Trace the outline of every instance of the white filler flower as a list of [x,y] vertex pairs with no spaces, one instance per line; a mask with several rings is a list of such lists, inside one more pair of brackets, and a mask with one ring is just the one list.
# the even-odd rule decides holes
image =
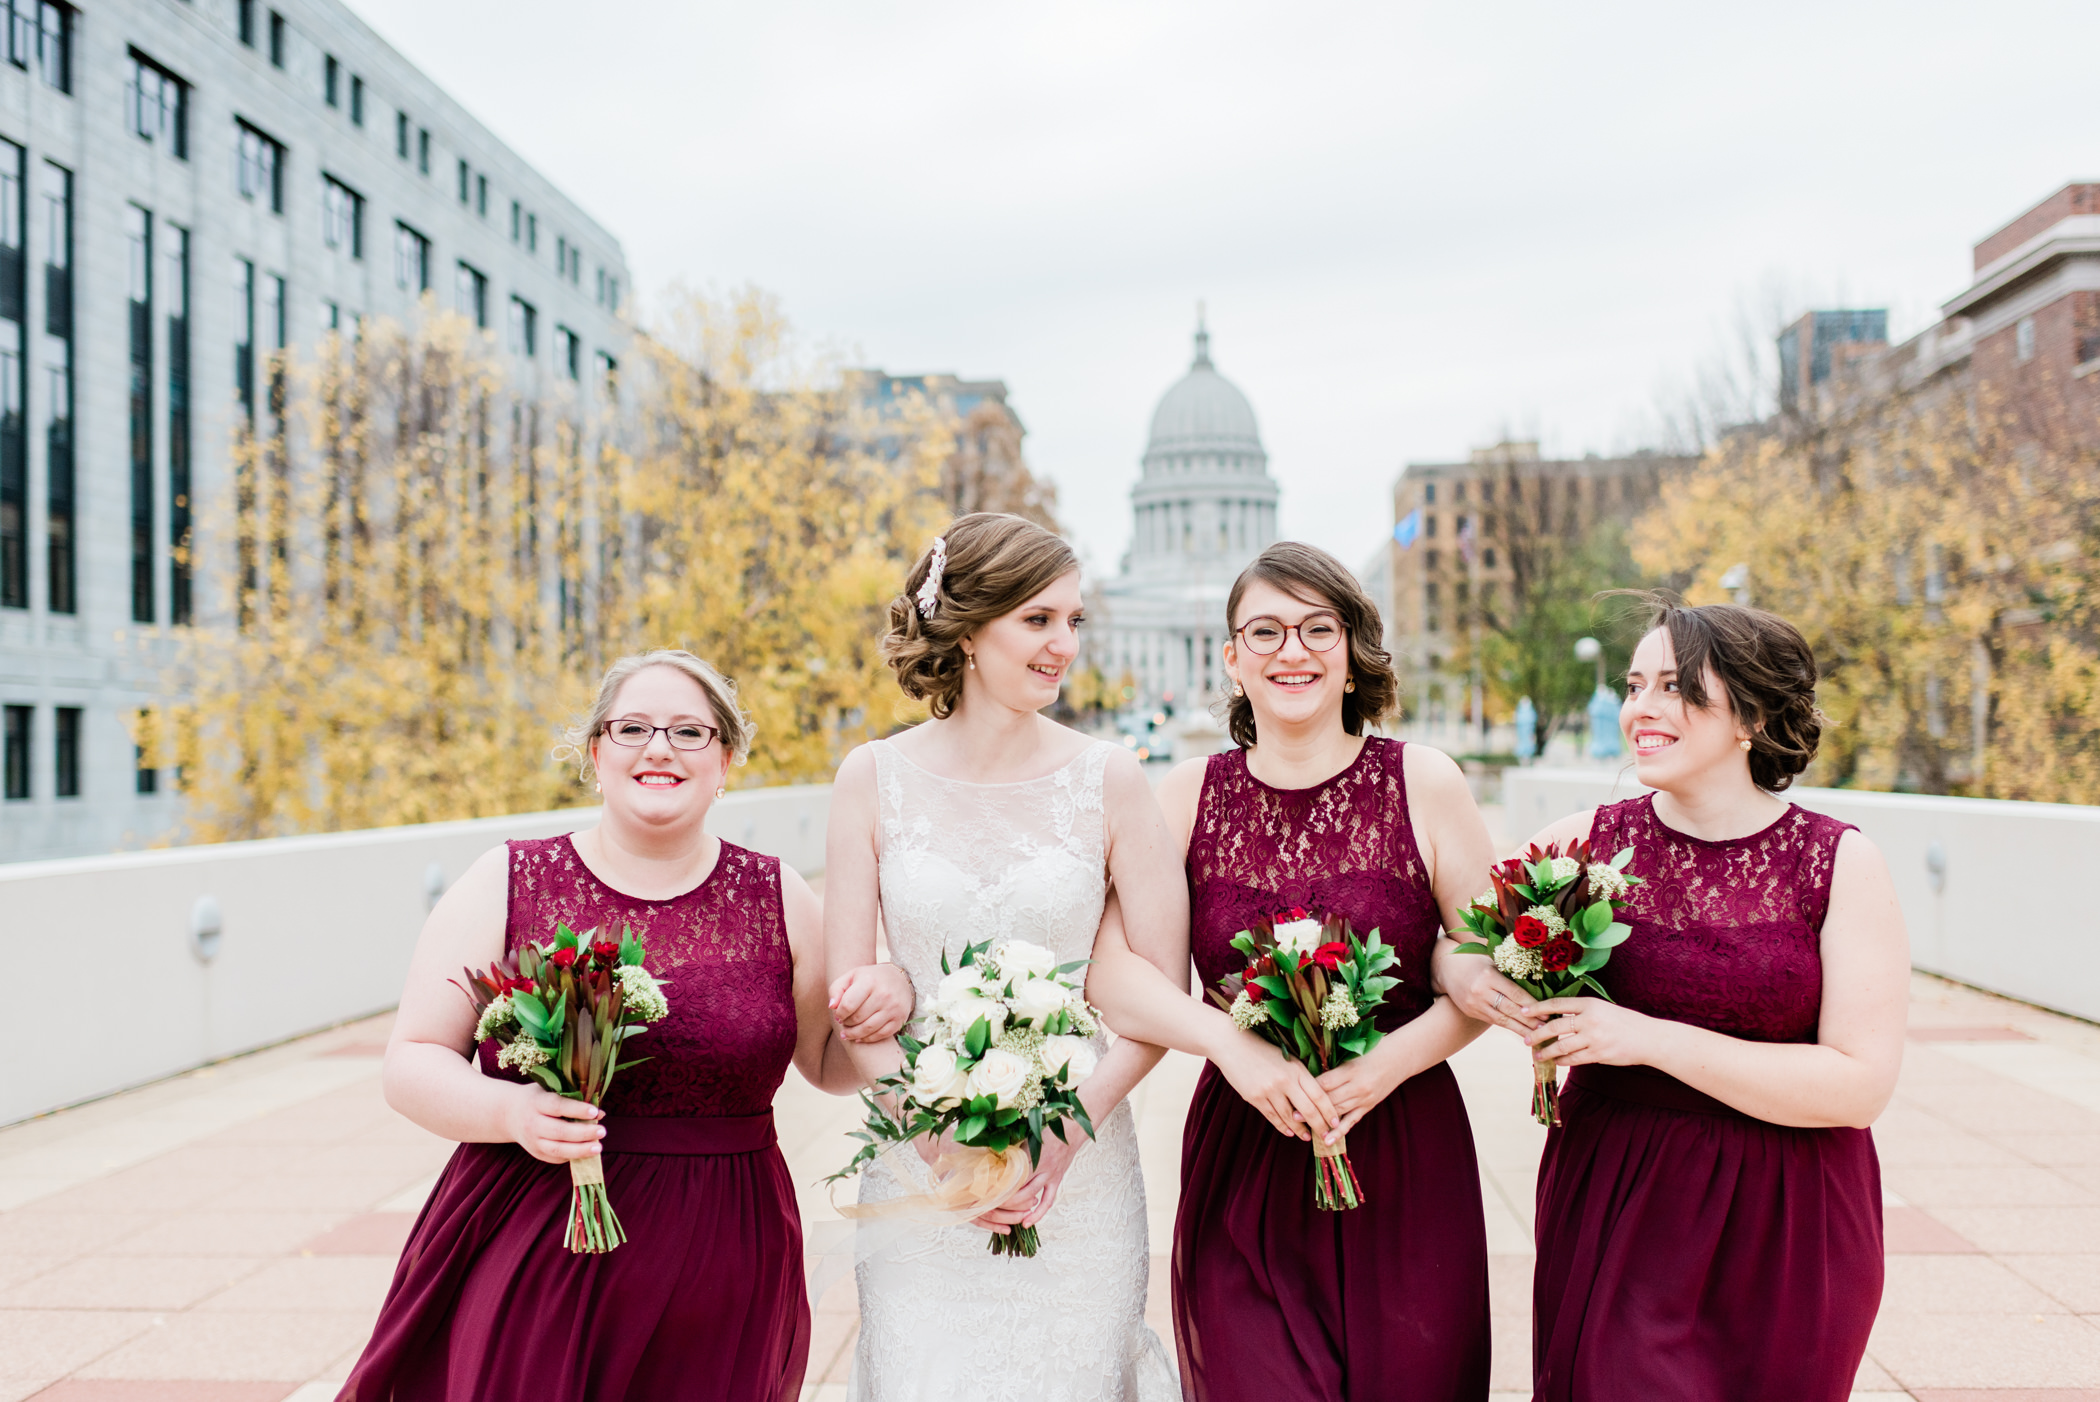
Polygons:
[[1565,934],[1568,929],[1567,922],[1555,907],[1548,905],[1536,905],[1527,909],[1524,914],[1540,921],[1556,936]]
[[1328,1030],[1337,1030],[1356,1025],[1361,1017],[1353,999],[1345,987],[1336,985],[1319,1008],[1319,1016],[1322,1027]]
[[639,965],[622,965],[617,969],[616,977],[621,986],[624,1006],[647,1022],[656,1022],[668,1014],[668,1005],[657,979]]
[[1323,928],[1321,922],[1309,918],[1277,923],[1274,932],[1277,952],[1297,955],[1309,955],[1323,943]]
[[1016,940],[1004,943],[992,951],[993,960],[1004,977],[1011,979],[1046,979],[1055,973],[1059,961],[1051,950],[1029,942]]
[[968,1075],[959,1068],[957,1054],[947,1047],[936,1044],[922,1047],[914,1061],[911,1095],[913,1100],[929,1108],[942,1109],[958,1101],[967,1091]]
[[505,993],[493,999],[483,1011],[477,1025],[473,1040],[478,1044],[486,1040],[514,1016],[511,994]]
[[514,1067],[522,1072],[550,1061],[550,1054],[530,1037],[522,1037],[499,1050],[498,1066]]
[[1562,885],[1572,882],[1582,871],[1582,865],[1575,858],[1568,856],[1558,856],[1551,860],[1551,875],[1556,885]]
[[1609,900],[1621,900],[1630,889],[1627,878],[1618,870],[1604,863],[1593,863],[1587,868],[1593,896]]
[[1000,1048],[992,1048],[981,1058],[968,1077],[968,1093],[973,1097],[989,1095],[994,1097],[999,1108],[1011,1108],[1031,1079],[1029,1061],[1013,1052]]
[[1493,954],[1493,961],[1496,967],[1512,979],[1536,979],[1544,972],[1540,951],[1519,946],[1513,939],[1507,939],[1496,945]]
[[1046,978],[1029,978],[1016,983],[1008,1002],[1014,1016],[1021,1021],[1039,1024],[1067,1008],[1069,992],[1062,984]]
[[1067,1035],[1046,1037],[1038,1055],[1046,1074],[1054,1076],[1060,1067],[1069,1067],[1067,1085],[1076,1085],[1091,1075],[1098,1065],[1097,1054],[1084,1038]]
[[1228,1012],[1234,1024],[1242,1030],[1249,1030],[1269,1020],[1269,1016],[1263,1003],[1252,998],[1246,990],[1241,989]]

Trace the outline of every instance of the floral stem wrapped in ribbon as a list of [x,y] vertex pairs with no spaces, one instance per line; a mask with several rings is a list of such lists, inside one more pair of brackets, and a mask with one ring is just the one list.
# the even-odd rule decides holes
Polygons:
[[[1458,945],[1458,952],[1489,955],[1498,970],[1540,1001],[1589,992],[1610,1001],[1611,994],[1591,976],[1607,962],[1613,949],[1627,938],[1631,928],[1616,917],[1642,879],[1624,871],[1634,855],[1630,846],[1606,863],[1594,862],[1588,842],[1576,840],[1563,853],[1557,844],[1530,847],[1524,856],[1505,861],[1491,870],[1492,886],[1460,914],[1475,941]],[[1538,1124],[1558,1127],[1558,1066],[1535,1058],[1532,1109]]]
[[[561,1096],[601,1107],[616,1073],[647,1058],[619,1059],[620,1046],[669,1012],[660,982],[644,968],[644,944],[628,928],[618,941],[597,939],[597,930],[580,935],[559,923],[552,943],[528,943],[481,973],[465,969],[467,982],[461,985],[478,1014],[475,1042],[496,1041],[499,1066],[514,1068]],[[600,1156],[571,1160],[572,1194],[563,1243],[574,1253],[603,1253],[615,1249],[627,1239],[607,1196]]]
[[[1257,1034],[1316,1075],[1371,1051],[1383,1038],[1369,1016],[1399,979],[1384,973],[1396,957],[1375,929],[1360,941],[1346,920],[1331,915],[1324,921],[1312,919],[1304,909],[1293,909],[1234,936],[1231,946],[1248,957],[1246,969],[1226,976],[1207,994],[1240,1028]],[[1328,1145],[1316,1134],[1314,1199],[1319,1210],[1349,1210],[1362,1204],[1361,1187],[1347,1154],[1345,1136]]]
[[[1089,1040],[1098,1030],[1097,1016],[1070,975],[1086,965],[1085,959],[1060,965],[1051,951],[1023,941],[967,945],[953,968],[943,954],[943,977],[921,1026],[925,1038],[900,1035],[906,1064],[862,1096],[869,1110],[866,1126],[852,1135],[864,1145],[844,1168],[824,1180],[831,1183],[850,1176],[897,1145],[949,1135],[956,1148],[945,1150],[934,1165],[935,1191],[901,1202],[840,1209],[851,1217],[916,1214],[959,1222],[979,1215],[1011,1195],[1039,1161],[1045,1132],[1067,1141],[1065,1120],[1075,1120],[1091,1138],[1095,1129],[1076,1089],[1096,1068],[1097,1056]],[[1034,1256],[1041,1242],[1037,1228],[1016,1226],[1008,1234],[991,1234],[992,1254]],[[895,1098],[895,1114],[883,1104],[884,1096]]]

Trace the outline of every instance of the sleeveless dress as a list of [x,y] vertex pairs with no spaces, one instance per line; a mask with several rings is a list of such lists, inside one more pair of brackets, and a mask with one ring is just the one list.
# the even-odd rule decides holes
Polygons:
[[[856,1268],[861,1324],[848,1396],[856,1402],[981,1402],[992,1397],[1047,1402],[1170,1402],[1179,1396],[1164,1347],[1143,1319],[1149,1271],[1146,1208],[1132,1114],[1126,1101],[1104,1118],[1073,1160],[1052,1210],[1039,1222],[1040,1250],[1033,1258],[993,1257],[985,1228],[967,1224],[910,1228]],[[875,741],[880,899],[890,955],[910,976],[923,1006],[942,976],[941,955],[956,957],[967,943],[1018,938],[1048,947],[1063,961],[1090,958],[1107,888],[1102,778],[1115,746],[1097,742],[1050,776],[1014,784],[981,785],[939,777],[917,766],[888,741]],[[927,1166],[907,1147],[863,1172],[859,1201],[874,1202],[928,1190]]]
[[[1878,1306],[1883,1276],[1881,1183],[1871,1132],[1855,1128],[1788,1128],[1751,1118],[1653,1068],[1586,1065],[1571,1069],[1561,1099],[1563,1127],[1549,1132],[1537,1186],[1537,1258],[1534,1282],[1534,1369],[1536,1402],[1592,1402],[1641,1397],[1698,1399],[1702,1402],[1841,1402],[1849,1396]],[[1655,816],[1652,795],[1596,810],[1592,849],[1607,856],[1634,847],[1630,934],[1599,975],[1617,1002],[1636,1010],[1755,1042],[1815,1041],[1823,986],[1819,943],[1839,840],[1850,825],[1796,806],[1749,838],[1706,841],[1675,832]]]
[[[797,1022],[777,860],[722,842],[717,866],[695,890],[665,901],[641,901],[599,883],[565,837],[510,842],[507,948],[551,937],[558,920],[577,930],[631,925],[647,944],[647,967],[664,979],[671,1012],[631,1046],[649,1059],[618,1073],[608,1099],[604,1161],[607,1191],[629,1240],[606,1255],[573,1255],[561,1242],[571,1183],[567,1165],[541,1163],[515,1144],[460,1144],[415,1222],[370,1342],[339,1396],[345,1402],[544,1402],[709,1398],[748,1402],[796,1402],[810,1345],[799,1218],[793,1186],[776,1143],[770,1106],[796,1046]],[[482,1074],[517,1080],[495,1065],[493,1041],[480,1047]]]
[[[1185,1127],[1182,1184],[1172,1264],[1174,1311],[1184,1393],[1193,1402],[1271,1402],[1282,1397],[1352,1402],[1477,1402],[1488,1394],[1490,1331],[1485,1229],[1477,1163],[1465,1106],[1449,1065],[1439,1063],[1398,1087],[1349,1132],[1347,1144],[1365,1199],[1357,1209],[1329,1213],[1313,1207],[1311,1144],[1282,1136],[1209,1064],[1203,1069]],[[1208,763],[1187,859],[1194,961],[1206,989],[1245,963],[1228,942],[1257,919],[1293,907],[1346,917],[1362,937],[1376,929],[1397,954],[1397,985],[1375,1019],[1389,1033],[1431,1007],[1430,958],[1442,924],[1410,824],[1401,743],[1372,736],[1349,768],[1308,790],[1277,790],[1251,776],[1243,750],[1213,755]]]

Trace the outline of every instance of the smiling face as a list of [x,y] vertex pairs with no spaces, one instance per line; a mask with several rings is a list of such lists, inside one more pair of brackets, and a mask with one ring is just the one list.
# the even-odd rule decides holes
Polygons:
[[[700,751],[675,748],[663,730],[655,730],[641,746],[628,746],[602,734],[591,740],[591,754],[608,814],[654,826],[665,826],[702,819],[726,776],[728,755],[717,735]],[[672,666],[654,665],[639,670],[622,685],[608,716],[608,731],[627,720],[647,727],[674,727],[685,724],[713,727],[718,724],[705,692],[695,680]]]
[[1621,725],[1635,756],[1637,777],[1645,786],[1676,793],[1708,776],[1735,771],[1748,774],[1748,756],[1739,743],[1749,734],[1729,706],[1727,690],[1710,664],[1703,669],[1702,686],[1711,703],[1703,709],[1689,705],[1680,692],[1673,645],[1666,629],[1650,631],[1636,646],[1627,675],[1627,695],[1621,710]]
[[975,661],[975,670],[965,675],[965,700],[975,693],[1015,710],[1038,711],[1053,703],[1078,651],[1078,630],[1084,619],[1079,573],[1075,570],[1061,576],[1016,609],[986,624],[964,641],[964,649]]
[[[1333,604],[1314,594],[1301,599],[1259,578],[1246,586],[1232,621],[1235,632],[1224,648],[1227,672],[1243,687],[1255,717],[1256,731],[1273,724],[1292,727],[1328,721],[1340,729],[1350,656],[1348,641]],[[1284,627],[1280,648],[1264,656],[1247,643],[1249,625],[1262,619]],[[1326,651],[1316,649],[1321,642],[1333,643]]]

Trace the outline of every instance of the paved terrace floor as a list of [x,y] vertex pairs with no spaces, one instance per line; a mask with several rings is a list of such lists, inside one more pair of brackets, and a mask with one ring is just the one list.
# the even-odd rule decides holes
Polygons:
[[[0,1402],[312,1402],[331,1397],[365,1340],[408,1225],[451,1147],[390,1112],[378,1088],[385,1017],[344,1027],[0,1132]],[[1854,1397],[1929,1402],[2100,1402],[2100,1029],[1918,975],[1913,982],[1910,1041],[1898,1096],[1876,1130],[1888,1192],[1887,1294]],[[1493,1033],[1457,1058],[1482,1163],[1492,1268],[1497,1402],[1527,1396],[1532,1183],[1544,1133],[1527,1120],[1527,1067],[1515,1040]],[[1137,1092],[1154,1251],[1166,1247],[1174,1208],[1180,1129],[1197,1067],[1175,1055]],[[777,1103],[783,1147],[798,1184],[809,1184],[846,1157],[854,1102],[819,1095],[791,1076]],[[849,1278],[820,1300],[807,1399],[840,1400],[857,1322]],[[1168,1343],[1163,1255],[1156,1254],[1150,1315]],[[803,1199],[812,1220],[831,1215],[813,1187]]]

